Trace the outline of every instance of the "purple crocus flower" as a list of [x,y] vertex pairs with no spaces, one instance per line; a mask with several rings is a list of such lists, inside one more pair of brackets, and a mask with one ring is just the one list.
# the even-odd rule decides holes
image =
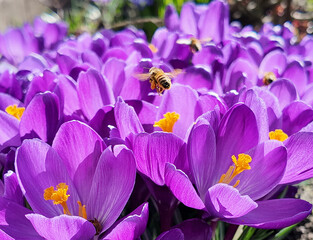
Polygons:
[[[79,221],[82,225],[90,225],[84,234],[91,236],[103,233],[113,224],[123,209],[130,195],[134,185],[136,170],[133,154],[123,146],[117,146],[112,149],[106,148],[101,138],[89,126],[77,121],[73,121],[62,124],[53,141],[52,147],[37,139],[31,140],[25,140],[16,153],[16,172],[23,191],[28,202],[35,213],[27,216],[38,233],[44,237],[55,232],[54,228],[65,221],[69,224]],[[143,219],[146,219],[147,209],[142,205],[142,210],[137,210],[136,215],[143,211]],[[144,228],[144,223],[137,231],[141,233]],[[40,227],[43,223],[45,228]],[[67,228],[62,228],[67,232]]]
[[302,200],[296,199],[279,199],[258,201],[279,184],[285,171],[287,160],[287,151],[281,142],[271,140],[259,143],[259,134],[255,116],[249,108],[242,104],[236,104],[221,119],[213,112],[198,121],[192,130],[188,142],[188,154],[191,173],[198,192],[197,194],[186,174],[173,165],[168,163],[165,170],[165,181],[176,197],[187,206],[205,210],[210,218],[224,221],[234,224],[251,226],[261,228],[282,228],[303,220],[312,211],[312,205]]
[[24,57],[33,52],[39,52],[38,46],[38,42],[34,35],[33,31],[29,24],[27,24],[22,27],[24,28],[8,29],[4,34],[0,34],[0,53],[10,62],[16,65],[23,61]]
[[[220,0],[216,0],[205,6],[199,5],[189,2],[184,4],[181,11],[179,22],[179,28],[177,22],[177,13],[171,7],[167,8],[167,12],[165,15],[165,20],[166,25],[170,26],[172,31],[180,31],[186,34],[189,34],[196,38],[201,39],[213,39],[214,42],[218,43],[222,41],[227,36],[228,32],[229,19],[229,15],[228,5],[224,1]],[[169,24],[169,20],[173,20],[174,18],[174,23]]]

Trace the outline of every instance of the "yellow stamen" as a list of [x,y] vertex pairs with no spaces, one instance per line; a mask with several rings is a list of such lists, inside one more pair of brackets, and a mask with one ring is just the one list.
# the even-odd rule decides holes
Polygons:
[[237,180],[235,184],[233,186],[234,188],[238,186],[240,182],[240,180]]
[[[229,184],[234,178],[236,176],[245,170],[247,170],[251,169],[251,166],[249,164],[252,160],[251,156],[250,156],[247,154],[239,154],[238,157],[238,161],[234,155],[232,156],[232,160],[235,165],[236,166],[230,166],[226,173],[222,175],[219,181],[219,183],[222,183]],[[240,181],[241,180],[237,180],[233,187],[237,187],[239,185]]]
[[269,132],[269,136],[270,140],[275,140],[282,141],[282,142],[286,140],[288,137],[289,136],[280,129],[277,129],[274,131]]
[[86,206],[85,205],[81,205],[83,204],[79,201],[77,201],[77,202],[79,206],[79,216],[85,218],[87,220]]
[[25,108],[23,107],[17,107],[17,105],[15,104],[13,105],[9,105],[5,110],[7,113],[13,116],[19,120],[21,120],[21,118],[25,110]]
[[180,115],[178,113],[174,112],[168,112],[162,116],[164,116],[164,118],[159,120],[160,121],[155,122],[153,126],[155,127],[159,127],[165,132],[173,132],[173,127],[175,123],[176,123],[179,118]]
[[45,189],[44,194],[44,199],[47,200],[52,200],[54,205],[60,204],[63,208],[63,210],[64,214],[71,215],[71,214],[66,203],[70,195],[67,195],[68,187],[69,186],[64,183],[57,184],[56,191],[53,186],[49,187],[50,188]]
[[154,44],[150,43],[148,46],[153,53],[156,53],[158,50],[155,46]]

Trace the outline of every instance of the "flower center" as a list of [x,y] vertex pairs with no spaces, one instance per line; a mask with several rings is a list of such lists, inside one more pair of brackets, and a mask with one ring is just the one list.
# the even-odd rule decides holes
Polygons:
[[15,104],[13,105],[9,105],[5,110],[7,113],[13,116],[19,120],[21,120],[21,118],[25,110],[25,108],[23,107],[17,107],[17,105]]
[[155,122],[153,126],[155,127],[159,127],[165,132],[173,132],[173,127],[175,123],[176,123],[180,116],[178,113],[174,112],[168,112],[162,116],[164,116],[165,117],[159,120],[160,121]]
[[[221,177],[218,183],[222,183],[229,184],[233,179],[236,176],[245,170],[247,170],[251,169],[251,168],[249,164],[252,160],[251,156],[247,154],[239,154],[238,157],[238,161],[234,155],[232,156],[232,160],[235,166],[230,166],[227,172],[221,176]],[[237,180],[235,184],[232,186],[234,187],[238,186],[240,182],[240,180]]]
[[[67,202],[69,196],[71,196],[67,194],[68,189],[68,185],[67,185],[64,183],[59,183],[56,187],[56,189],[52,186],[44,190],[44,199],[47,200],[52,200],[54,205],[60,204],[63,208],[63,210],[64,214],[71,215],[72,215],[69,210],[66,202]],[[79,216],[84,218],[87,220],[86,206],[84,205],[79,201],[77,201],[79,208]]]
[[275,79],[277,79],[275,74],[272,72],[266,72],[264,75],[263,80],[263,84],[267,86],[273,82],[277,80]]
[[286,140],[288,137],[289,136],[280,129],[277,129],[274,131],[269,132],[269,136],[270,140],[275,140],[282,141],[282,142]]

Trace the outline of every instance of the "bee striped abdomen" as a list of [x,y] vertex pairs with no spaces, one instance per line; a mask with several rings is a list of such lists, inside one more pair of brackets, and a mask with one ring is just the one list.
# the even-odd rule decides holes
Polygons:
[[170,78],[164,75],[162,75],[161,77],[160,75],[159,82],[160,84],[163,88],[168,89],[169,89],[171,85],[170,82]]

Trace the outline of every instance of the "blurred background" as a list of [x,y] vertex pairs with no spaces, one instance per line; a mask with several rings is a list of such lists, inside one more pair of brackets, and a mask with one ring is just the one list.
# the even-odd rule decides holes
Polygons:
[[[92,33],[103,27],[118,30],[128,25],[133,25],[144,30],[150,40],[156,28],[162,25],[166,5],[173,4],[179,12],[185,0],[88,0],[0,0],[0,31],[3,32],[8,26],[20,26],[27,22],[32,22],[35,16],[41,15],[49,21],[64,20],[68,23],[70,34],[78,35],[83,32],[87,31]],[[313,0],[228,0],[230,7],[231,15],[231,19],[240,21],[243,26],[248,25],[253,25],[257,31],[264,22],[272,22],[275,24],[280,24],[290,20],[297,30],[297,34],[300,40],[306,34],[313,34]],[[210,1],[196,0],[195,3],[207,3]]]

